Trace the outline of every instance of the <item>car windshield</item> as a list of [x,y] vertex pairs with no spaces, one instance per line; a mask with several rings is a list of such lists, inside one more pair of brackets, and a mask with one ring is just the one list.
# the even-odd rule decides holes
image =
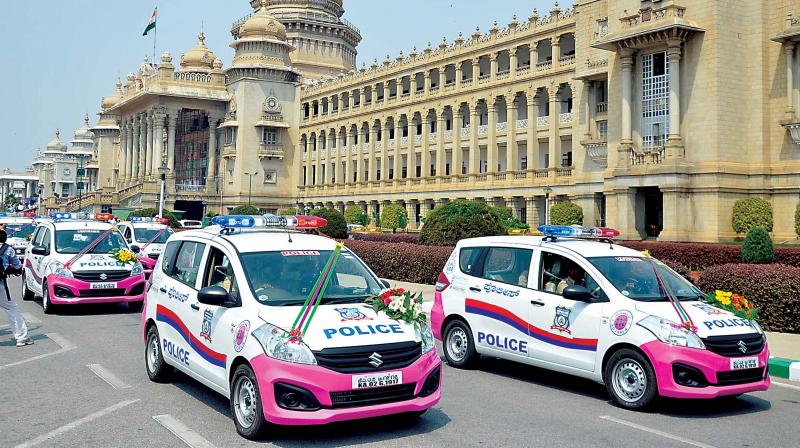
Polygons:
[[588,259],[622,294],[631,299],[646,302],[664,301],[668,299],[663,287],[656,276],[654,268],[675,296],[680,300],[697,300],[705,296],[699,289],[663,263],[653,258],[648,259],[643,257],[594,257]]
[[[167,229],[163,233],[161,228],[134,228],[133,230],[136,241],[140,243],[146,243],[151,242],[155,244],[164,244],[167,240],[173,233],[172,229]],[[158,237],[154,240],[152,239],[158,235]],[[159,231],[161,233],[159,236]]]
[[[99,229],[80,229],[78,230],[60,230],[55,232],[55,244],[57,252],[63,254],[77,254],[80,252],[102,235],[106,231]],[[127,248],[126,244],[119,232],[114,231],[108,234],[90,253],[101,254],[108,254],[123,248]]]
[[[242,254],[241,259],[254,295],[261,304],[276,306],[301,305],[305,302],[333,251],[279,251]],[[341,253],[321,303],[361,303],[369,296],[380,293],[382,286],[365,265],[350,252],[345,250]]]
[[30,224],[8,224],[6,230],[8,238],[17,238],[26,239],[32,234],[35,229],[35,225],[32,223]]

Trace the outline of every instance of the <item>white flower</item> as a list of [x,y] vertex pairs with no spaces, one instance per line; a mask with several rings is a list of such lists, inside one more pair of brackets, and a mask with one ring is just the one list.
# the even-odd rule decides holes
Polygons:
[[406,311],[407,310],[405,306],[401,305],[400,304],[399,311],[399,312],[404,314]]
[[422,307],[420,303],[416,303],[413,307],[413,314],[415,318],[419,316],[422,312]]
[[392,300],[388,306],[389,309],[393,311],[396,311],[402,306],[398,301]]

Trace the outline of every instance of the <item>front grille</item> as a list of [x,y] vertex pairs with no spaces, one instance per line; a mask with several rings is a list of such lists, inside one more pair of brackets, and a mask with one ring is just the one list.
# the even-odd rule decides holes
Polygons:
[[154,260],[158,260],[159,256],[160,258],[160,253],[154,253],[150,254],[148,254],[147,257]]
[[125,289],[110,289],[88,290],[80,290],[80,298],[95,298],[112,297],[116,297],[125,295]]
[[[128,278],[130,275],[130,271],[109,271],[107,272],[100,271],[96,272],[73,272],[73,275],[76,279],[88,282],[109,282],[122,280]],[[106,279],[101,279],[102,274],[106,275]]]
[[[421,343],[413,342],[398,343],[367,346],[325,349],[314,353],[317,363],[321,366],[340,373],[356,373],[375,372],[400,369],[407,367],[417,360],[421,356],[422,350]],[[377,368],[370,364],[373,353],[378,353],[383,363]]]
[[[763,350],[766,341],[762,334],[749,334],[745,335],[736,335],[714,336],[702,339],[707,349],[712,352],[725,357],[739,357],[758,354]],[[740,341],[746,345],[746,350],[744,353],[740,348]]]
[[744,384],[762,381],[764,374],[764,367],[740,370],[721,372],[717,372],[717,386],[726,386]]
[[333,409],[349,408],[398,402],[413,399],[416,383],[411,383],[386,387],[338,392],[331,392],[330,395]]

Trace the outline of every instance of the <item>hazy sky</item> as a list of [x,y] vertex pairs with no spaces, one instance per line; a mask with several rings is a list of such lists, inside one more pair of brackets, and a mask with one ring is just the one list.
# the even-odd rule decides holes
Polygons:
[[[116,78],[136,70],[146,55],[153,57],[153,38],[141,36],[155,4],[159,7],[157,57],[166,50],[172,53],[175,61],[196,44],[196,37],[202,26],[207,37],[206,43],[228,66],[232,57],[230,28],[232,23],[251,11],[248,0],[68,0],[4,0],[3,10],[5,19],[0,30],[0,57],[6,66],[0,73],[0,170],[9,167],[16,171],[30,164],[37,148],[43,148],[53,139],[56,128],[61,128],[64,143],[72,139],[74,130],[82,125],[83,114],[89,112],[92,124],[96,121],[101,97],[112,94]],[[378,58],[381,62],[389,53],[393,58],[402,49],[407,55],[413,46],[423,49],[430,40],[435,46],[445,35],[451,43],[460,31],[469,36],[478,25],[486,32],[496,19],[502,28],[516,13],[520,19],[527,19],[534,7],[546,12],[552,7],[553,0],[406,0],[402,3],[377,0],[345,0],[345,17],[361,30],[364,39],[359,47],[358,65]]]

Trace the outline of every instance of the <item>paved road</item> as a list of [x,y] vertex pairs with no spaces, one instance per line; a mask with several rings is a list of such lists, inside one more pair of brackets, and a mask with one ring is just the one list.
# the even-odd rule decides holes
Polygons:
[[[692,402],[664,401],[654,413],[628,412],[612,406],[603,386],[563,375],[493,359],[484,359],[479,370],[467,371],[446,368],[443,402],[418,421],[388,418],[312,428],[277,430],[266,446],[309,448],[314,446],[439,447],[545,446],[550,447],[608,446],[621,447],[799,447],[800,386],[778,387],[731,401]],[[29,446],[85,447],[182,447],[181,436],[193,447],[257,446],[237,436],[229,414],[227,400],[180,374],[171,385],[157,385],[147,380],[139,331],[139,314],[130,314],[124,306],[82,307],[69,310],[69,315],[43,316],[39,302],[22,303],[37,344],[19,349],[13,346],[8,326],[0,326],[0,447]],[[18,291],[17,280],[9,286]]]

